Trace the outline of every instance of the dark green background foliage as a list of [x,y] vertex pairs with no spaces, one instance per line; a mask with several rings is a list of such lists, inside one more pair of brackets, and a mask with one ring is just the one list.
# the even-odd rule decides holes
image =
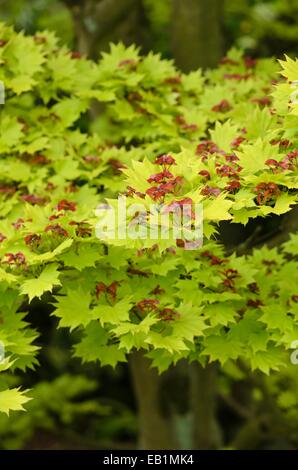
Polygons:
[[[298,6],[296,0],[220,0],[221,8],[219,16],[216,20],[220,21],[222,29],[222,51],[226,50],[235,45],[244,49],[252,55],[267,57],[273,55],[280,57],[285,53],[297,55],[298,17]],[[180,6],[179,1],[171,0],[124,0],[120,2],[116,1],[108,2],[110,11],[105,18],[106,29],[103,30],[101,41],[98,45],[98,51],[103,48],[107,49],[108,40],[104,36],[114,35],[114,40],[124,39],[130,41],[128,31],[140,27],[144,32],[140,36],[143,47],[159,51],[166,57],[172,57],[174,52],[173,47],[173,23],[186,21],[182,26],[185,35],[192,26],[196,28],[194,12],[195,1],[191,0],[181,1],[189,11],[189,15],[182,18],[175,14]],[[16,0],[12,2],[5,0],[0,0],[0,15],[1,19],[14,24],[18,30],[23,29],[30,33],[43,29],[50,29],[56,31],[59,37],[72,48],[77,44],[79,31],[72,21],[72,11],[69,6],[88,2],[49,0]],[[134,13],[130,16],[123,12],[118,5],[122,3],[125,12],[125,4],[130,5],[133,9],[137,4],[141,4],[141,11],[138,21],[134,21]],[[86,13],[86,24],[92,34],[96,26],[94,18]],[[118,15],[112,15],[110,10],[117,10],[121,10]],[[131,23],[131,26],[118,27],[120,23]],[[212,7],[213,0],[207,6]],[[185,48],[185,44],[181,44],[181,49]]]

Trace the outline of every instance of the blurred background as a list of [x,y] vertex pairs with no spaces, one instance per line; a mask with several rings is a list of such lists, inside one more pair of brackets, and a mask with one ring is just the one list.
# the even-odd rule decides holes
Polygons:
[[[45,29],[53,30],[70,47],[96,60],[102,51],[108,50],[110,42],[137,43],[144,53],[153,50],[166,58],[173,58],[182,71],[215,66],[231,47],[239,47],[252,57],[274,56],[280,58],[286,53],[293,57],[298,56],[298,0],[81,0],[0,0],[0,20],[14,25],[17,30],[24,30],[30,34]],[[41,333],[40,343],[45,345],[39,357],[41,367],[13,380],[32,390],[33,400],[27,406],[29,413],[13,413],[10,418],[0,414],[0,449],[94,449],[98,448],[131,449],[136,448],[137,436],[136,406],[128,366],[122,365],[113,370],[109,368],[99,368],[96,364],[82,365],[80,361],[71,357],[72,340],[66,332],[56,330],[56,321],[50,317],[49,304],[32,302],[30,321]],[[222,438],[223,445],[241,449],[276,448],[292,449],[298,446],[298,431],[293,424],[293,416],[297,416],[297,397],[298,383],[297,370],[290,370],[283,374],[274,375],[260,381],[257,375],[252,378],[229,363],[220,377],[220,395],[218,399],[218,419],[224,434]],[[187,448],[189,440],[189,414],[179,398],[174,411],[175,425],[180,431],[182,445]],[[252,422],[250,426],[243,426],[247,419],[246,397],[251,390],[260,414],[268,414],[263,428]],[[180,383],[174,383],[178,394],[186,391],[183,370]],[[276,404],[270,398],[264,410],[262,399],[277,396]],[[169,386],[171,380],[171,370],[165,375]]]
[[101,50],[107,50],[110,42],[122,41],[126,44],[137,43],[144,51],[153,50],[161,53],[165,57],[173,57],[180,68],[186,71],[192,68],[214,66],[227,49],[236,46],[244,49],[251,56],[281,56],[285,53],[295,55],[297,51],[298,25],[298,0],[62,0],[0,0],[0,19],[13,24],[18,30],[23,29],[29,33],[34,33],[38,30],[47,29],[56,31],[59,37],[72,48],[77,49],[93,58],[99,57]]

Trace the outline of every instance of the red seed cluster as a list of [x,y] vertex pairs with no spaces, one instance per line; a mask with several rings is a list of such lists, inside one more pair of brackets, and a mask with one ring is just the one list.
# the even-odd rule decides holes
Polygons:
[[52,225],[48,225],[45,229],[45,231],[46,233],[51,232],[55,233],[63,237],[67,237],[68,236],[68,232],[59,224],[56,224]]
[[226,56],[222,58],[219,63],[221,65],[228,65],[235,66],[239,65],[239,62],[236,61]]
[[18,229],[23,228],[25,221],[23,218],[18,218],[16,222],[12,223],[12,225],[16,230],[20,230]]
[[170,179],[174,177],[172,173],[166,168],[161,172],[150,176],[147,180],[150,183],[159,183],[164,182],[168,179]]
[[18,253],[6,253],[5,256],[7,259],[7,263],[10,265],[14,265],[18,266],[25,265],[26,263],[25,255],[21,252],[16,252]]
[[60,211],[64,210],[65,211],[76,211],[77,208],[76,203],[62,199],[64,200],[59,201],[59,202],[57,205],[57,210]]
[[262,264],[267,267],[266,272],[267,276],[268,275],[272,274],[275,266],[276,268],[277,262],[274,260],[262,260]]
[[166,195],[172,193],[177,192],[181,185],[183,180],[183,178],[179,176],[173,178],[168,181],[157,186],[153,186],[148,189],[147,188],[146,194],[148,194],[154,201],[158,201],[163,200]]
[[37,155],[33,155],[28,162],[34,165],[45,165],[50,163],[50,159],[49,161],[44,155],[40,154],[35,154]]
[[178,208],[179,210],[183,208],[183,215],[187,217],[193,219],[195,218],[195,214],[192,208],[193,201],[191,198],[187,197],[180,200],[174,201],[169,204],[165,209],[164,212],[167,213],[172,212],[176,212]]
[[169,84],[180,84],[182,80],[181,81],[181,76],[177,75],[175,76],[166,78],[164,81],[164,83]]
[[237,165],[238,166],[231,166],[224,164],[216,169],[216,173],[222,177],[238,177],[239,170],[240,172],[242,168]]
[[237,73],[233,73],[229,74],[224,74],[224,78],[231,80],[241,81],[242,80],[247,80],[252,77],[252,74],[250,73],[243,74]]
[[257,294],[259,293],[259,287],[256,282],[255,282],[248,284],[248,287],[251,292]]
[[158,165],[168,166],[175,165],[176,163],[175,159],[170,155],[162,155],[158,157],[157,157],[154,163]]
[[222,282],[223,285],[227,288],[233,291],[235,291],[235,280],[240,277],[240,276],[237,270],[229,268],[222,272],[220,273],[224,276],[224,280]]
[[205,196],[216,196],[216,197],[220,195],[221,191],[219,188],[214,187],[210,186],[206,186],[201,190],[201,194]]
[[227,261],[226,259],[222,259],[214,255],[209,251],[206,251],[202,253],[201,256],[210,260],[210,264],[211,266],[216,265],[220,265],[226,263]]
[[149,313],[153,311],[156,311],[159,303],[159,300],[155,299],[145,298],[137,303],[136,306],[136,307],[141,314],[144,314]]
[[186,131],[194,132],[195,131],[199,128],[198,127],[196,124],[192,123],[193,124],[188,124],[183,116],[176,116],[175,120],[179,126],[181,130]]
[[135,189],[130,186],[129,187],[128,185],[127,190],[124,194],[125,195],[128,197],[133,197],[135,195],[143,199],[145,198],[145,194],[135,190]]
[[199,175],[209,180],[210,178],[210,172],[207,170],[201,170],[199,173]]
[[71,51],[70,53],[70,57],[73,59],[80,59],[82,58],[82,54],[78,51]]
[[264,305],[262,301],[259,299],[254,300],[252,299],[248,299],[247,304],[247,306],[255,308],[257,308]]
[[12,185],[0,184],[0,193],[7,194],[13,194],[15,193],[17,189],[16,187]]
[[86,237],[90,237],[92,234],[92,228],[89,226],[84,222],[82,222],[70,221],[69,224],[71,226],[76,226],[76,235],[79,237],[85,238]]
[[230,111],[232,108],[232,107],[228,101],[229,100],[223,99],[217,104],[212,107],[212,111],[214,112],[218,112],[223,113]]
[[232,141],[231,146],[232,149],[238,149],[241,144],[242,143],[247,140],[246,138],[242,136],[239,136],[237,137]]
[[170,308],[163,308],[163,309],[159,311],[159,315],[162,320],[167,321],[172,321],[179,318],[180,317],[179,313],[174,310]]
[[197,147],[196,151],[196,155],[200,155],[205,156],[208,154],[211,154],[216,153],[220,151],[216,144],[210,140],[204,140],[206,141],[202,141]]
[[271,145],[279,145],[281,148],[286,149],[292,145],[290,141],[287,139],[272,139],[270,142]]
[[26,194],[28,195],[23,195],[22,194],[21,199],[33,205],[43,205],[46,203],[46,199],[44,197],[40,197],[33,194]]
[[123,67],[127,67],[133,69],[135,69],[138,63],[138,61],[134,59],[126,59],[119,62],[118,65],[119,68]]
[[255,68],[258,62],[258,60],[253,58],[249,56],[245,56],[243,59],[245,67],[248,69],[252,69]]
[[91,164],[96,165],[100,163],[100,158],[98,156],[94,155],[87,155],[83,157],[84,162],[88,164]]
[[108,163],[112,168],[114,172],[114,174],[119,174],[121,173],[121,169],[127,168],[127,166],[119,160],[117,159],[112,158],[108,160]]
[[251,102],[256,103],[262,106],[269,106],[271,104],[271,100],[270,97],[266,96],[259,98],[255,98],[251,99]]
[[24,242],[25,240],[26,245],[30,246],[35,245],[39,245],[41,241],[41,236],[37,234],[28,234],[28,235],[24,237]]
[[152,295],[160,295],[166,292],[165,291],[164,289],[159,286],[161,285],[157,285],[150,293]]
[[274,183],[261,183],[256,186],[256,187],[254,191],[257,193],[257,201],[258,205],[264,205],[271,202],[274,202],[280,193],[280,191],[278,185]]
[[120,282],[118,281],[114,281],[109,285],[104,284],[106,283],[100,282],[96,285],[96,292],[95,292],[97,300],[99,299],[102,294],[104,294],[107,300],[111,299],[114,303],[115,302],[117,295],[117,290],[120,284]]
[[279,162],[274,159],[269,159],[265,162],[267,166],[268,166],[272,169],[273,173],[275,173],[282,172],[286,170],[290,170],[292,171],[298,168],[298,151],[292,151],[287,154],[283,159],[283,160]]

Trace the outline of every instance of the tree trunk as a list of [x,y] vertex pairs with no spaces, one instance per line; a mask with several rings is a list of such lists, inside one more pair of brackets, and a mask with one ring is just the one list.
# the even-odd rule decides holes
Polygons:
[[220,445],[220,434],[218,425],[216,419],[217,387],[216,385],[217,379],[217,367],[214,365],[207,365],[204,369],[199,363],[195,362],[190,365],[191,377],[191,407],[193,414],[193,448],[201,450],[210,450],[217,449]]
[[155,369],[150,368],[150,361],[144,355],[143,351],[136,351],[131,354],[130,359],[130,367],[138,408],[139,430],[139,448],[143,450],[158,450],[177,449],[178,445],[170,417],[166,415],[161,406],[161,394],[162,378]]
[[221,19],[223,15],[223,0],[172,0],[173,4],[172,35],[173,54],[175,58],[177,66],[185,72],[196,69],[200,67],[204,68],[216,66],[223,53],[223,40],[221,28]]
[[120,41],[127,45],[134,43],[145,46],[145,50],[149,47],[148,43],[149,39],[148,29],[148,25],[144,11],[142,0],[64,0],[70,11],[73,19],[78,51],[87,56],[94,59],[98,58],[101,51],[107,51],[111,42],[116,43]]

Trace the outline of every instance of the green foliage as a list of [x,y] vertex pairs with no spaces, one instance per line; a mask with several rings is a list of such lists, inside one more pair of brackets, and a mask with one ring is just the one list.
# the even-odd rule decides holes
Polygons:
[[[199,71],[185,75],[178,72],[172,63],[152,54],[142,58],[136,48],[114,45],[98,64],[76,56],[60,45],[52,33],[42,33],[37,37],[26,37],[1,23],[0,78],[6,86],[6,103],[0,108],[1,130],[0,229],[1,285],[1,336],[6,352],[6,373],[19,367],[23,370],[36,364],[36,334],[23,319],[31,299],[53,292],[54,315],[59,318],[59,326],[76,332],[75,354],[85,361],[96,361],[113,367],[135,349],[145,349],[154,364],[161,372],[180,359],[226,362],[230,359],[243,361],[251,368],[268,373],[288,363],[291,344],[297,337],[297,288],[295,278],[297,263],[288,253],[297,250],[295,237],[280,250],[263,248],[246,257],[227,256],[215,240],[218,223],[224,220],[246,224],[249,219],[288,212],[297,201],[297,115],[290,82],[298,78],[298,63],[288,59],[282,63],[284,79],[274,89],[271,82],[278,79],[276,64],[269,60],[255,62],[242,56],[241,52],[232,50],[217,70],[203,74]],[[115,197],[131,187],[126,203],[142,202],[147,207],[155,201],[156,175],[165,170],[165,165],[155,158],[170,151],[172,162],[166,167],[179,182],[175,191],[166,191],[159,202],[169,205],[187,199],[194,203],[202,202],[204,209],[204,246],[192,251],[184,250],[185,240],[156,240],[99,240],[94,233],[96,205],[108,198],[110,204],[116,204]],[[94,124],[92,134],[84,133],[79,125],[92,104],[97,101],[105,109]],[[4,380],[1,388],[5,394],[5,401],[0,402],[0,411],[18,408],[26,401],[13,389],[8,392]]]
[[11,389],[9,390],[5,390],[1,392],[0,391],[0,395],[1,411],[8,414],[11,410],[15,411],[16,410],[24,410],[23,405],[29,401],[30,399],[27,397],[23,395],[25,394],[18,389]]
[[66,438],[67,432],[67,426],[71,425],[74,433],[79,432],[82,420],[88,417],[95,417],[99,420],[106,416],[111,414],[111,407],[102,404],[92,396],[98,391],[98,383],[81,375],[68,375],[64,374],[55,380],[50,382],[42,381],[36,385],[30,392],[32,399],[26,406],[28,413],[24,414],[20,413],[12,413],[9,419],[4,415],[0,415],[0,423],[1,449],[17,449],[21,447],[33,437],[35,432],[60,433],[63,429]]
[[6,0],[1,0],[1,21],[14,24],[17,30],[25,30],[28,34],[33,34],[37,31],[44,30],[46,29],[55,31],[62,40],[69,45],[72,45],[74,40],[74,34],[71,14],[64,2],[57,0],[33,0],[29,2],[25,0],[16,0],[13,2]]
[[298,14],[298,9],[297,2],[289,0],[231,0],[225,3],[225,20],[226,30],[231,41],[239,47],[252,51],[258,55],[278,55],[285,52],[297,54],[297,46],[296,41],[298,30],[297,22]]
[[[229,45],[234,45],[251,53],[255,56],[279,56],[285,52],[293,54],[297,54],[297,41],[298,27],[297,23],[298,13],[298,9],[297,2],[292,0],[230,0],[223,3],[221,20],[225,34],[225,43]],[[171,28],[172,16],[171,0],[144,0],[144,4],[150,24],[154,41],[154,46],[157,51],[161,51],[167,56],[171,54],[169,31]]]

